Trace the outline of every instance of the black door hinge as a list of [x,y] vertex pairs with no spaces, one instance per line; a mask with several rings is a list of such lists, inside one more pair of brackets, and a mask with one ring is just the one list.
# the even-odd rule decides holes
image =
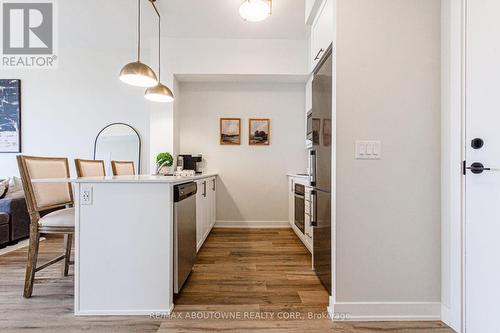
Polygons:
[[466,175],[466,163],[465,159],[462,163],[462,171],[463,175]]

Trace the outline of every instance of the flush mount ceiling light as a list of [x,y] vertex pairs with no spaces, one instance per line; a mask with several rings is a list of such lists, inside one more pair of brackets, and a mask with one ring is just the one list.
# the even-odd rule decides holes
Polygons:
[[151,3],[158,17],[158,81],[156,85],[147,89],[144,96],[148,100],[156,102],[173,102],[174,98],[172,91],[168,87],[164,85],[160,82],[161,78],[161,16],[154,2],[157,0],[149,0]]
[[240,16],[246,21],[255,22],[263,21],[272,14],[272,0],[245,0],[241,5],[239,9]]
[[129,63],[123,67],[120,73],[120,80],[123,82],[133,86],[144,87],[151,87],[157,85],[158,80],[153,70],[148,66],[140,61],[141,49],[141,7],[140,0],[138,0],[138,34],[137,57],[137,61]]

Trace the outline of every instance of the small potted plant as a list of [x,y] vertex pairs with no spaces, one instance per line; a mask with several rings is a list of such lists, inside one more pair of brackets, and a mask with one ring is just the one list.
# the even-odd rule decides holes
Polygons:
[[172,167],[173,163],[174,160],[172,155],[168,152],[161,152],[163,153],[159,153],[156,157],[156,166],[157,166],[156,170],[156,174],[159,175],[159,174],[166,175],[169,173],[169,168]]

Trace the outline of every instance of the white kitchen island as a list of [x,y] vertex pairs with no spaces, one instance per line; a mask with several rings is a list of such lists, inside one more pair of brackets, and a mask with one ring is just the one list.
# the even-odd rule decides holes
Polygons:
[[[154,313],[169,314],[173,308],[173,186],[192,181],[205,183],[201,190],[198,184],[198,192],[212,190],[215,197],[215,174],[205,174],[193,177],[133,176],[82,178],[67,180],[34,180],[34,182],[56,182],[71,181],[74,185],[75,209],[75,302],[74,315],[148,315]],[[213,227],[213,223],[208,223],[209,228]],[[208,180],[214,184],[207,185]]]

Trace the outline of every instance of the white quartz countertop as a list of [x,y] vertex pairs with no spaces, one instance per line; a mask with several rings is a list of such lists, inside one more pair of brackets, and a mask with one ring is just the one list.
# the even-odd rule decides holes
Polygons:
[[207,178],[214,177],[218,175],[217,173],[208,173],[204,174],[198,175],[192,177],[180,176],[164,176],[146,175],[124,176],[89,177],[71,178],[65,178],[33,179],[31,183],[164,183],[177,184]]

